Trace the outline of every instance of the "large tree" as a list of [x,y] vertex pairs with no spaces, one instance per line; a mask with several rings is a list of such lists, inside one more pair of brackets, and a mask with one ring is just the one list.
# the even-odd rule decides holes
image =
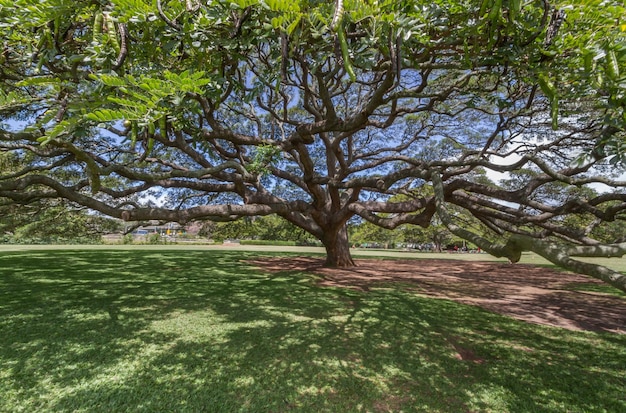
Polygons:
[[[197,1],[101,0],[0,0],[0,24],[2,31],[0,110],[6,123],[0,131],[0,150],[14,152],[25,167],[0,175],[0,196],[21,204],[57,196],[124,220],[232,220],[247,216],[278,215],[316,237],[326,246],[328,266],[352,266],[346,223],[355,216],[388,229],[409,223],[426,227],[436,218],[456,234],[491,252],[517,261],[522,250],[532,250],[562,266],[597,277],[626,290],[625,276],[572,260],[569,256],[623,254],[624,244],[602,245],[583,228],[569,227],[563,217],[583,211],[605,222],[623,219],[626,194],[613,190],[588,198],[550,196],[549,185],[582,186],[597,182],[621,189],[612,174],[622,158],[625,62],[623,8],[619,1],[475,0],[334,1],[240,0]],[[482,173],[505,173],[521,169],[534,172],[517,186],[499,187],[481,179]],[[462,226],[453,212],[464,210]]]

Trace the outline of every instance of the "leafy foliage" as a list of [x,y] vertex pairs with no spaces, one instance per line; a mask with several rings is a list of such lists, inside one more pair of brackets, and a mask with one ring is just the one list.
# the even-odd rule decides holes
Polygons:
[[0,207],[2,214],[0,221],[0,232],[3,242],[23,244],[40,243],[100,243],[102,234],[114,232],[120,229],[119,221],[104,217],[87,213],[84,209],[76,209],[64,203],[42,202],[36,204],[18,208],[11,206]]
[[296,242],[303,244],[311,242],[310,237],[306,232],[283,219],[276,216],[269,216],[265,217],[257,217],[254,219],[243,219],[232,222],[215,223],[209,222],[205,224],[199,234],[219,241],[228,239],[247,240],[277,241]]

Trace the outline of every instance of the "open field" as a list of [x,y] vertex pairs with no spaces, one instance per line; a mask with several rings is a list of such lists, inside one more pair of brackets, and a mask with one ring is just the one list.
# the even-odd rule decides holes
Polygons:
[[[211,245],[195,244],[183,245],[179,244],[165,245],[131,244],[132,245],[112,244],[78,245],[20,245],[0,244],[0,251],[67,250],[148,250],[193,251],[215,250],[222,251],[242,251],[268,253],[274,253],[281,252],[298,254],[317,255],[325,254],[324,248],[318,247],[286,246],[252,245],[226,244],[215,244]],[[381,257],[409,259],[448,259],[478,261],[507,262],[505,258],[497,258],[485,253],[478,254],[460,253],[437,253],[393,250],[356,248],[352,250],[353,257]],[[597,263],[622,272],[626,272],[626,256],[619,258],[580,258],[581,261]],[[536,265],[553,265],[535,253],[523,253],[520,263]]]
[[[401,284],[388,284],[365,291],[318,285],[319,277],[302,270],[264,271],[250,261],[279,254],[275,248],[252,246],[147,246],[39,247],[3,246],[0,262],[0,412],[166,412],[380,412],[397,411],[460,412],[626,412],[626,334],[583,332],[530,324],[467,305],[421,295]],[[488,255],[444,254],[444,258],[487,259]],[[434,258],[439,254],[389,253],[407,257]],[[355,251],[355,255],[382,256],[384,251]],[[296,248],[295,253],[321,253],[319,249]],[[614,268],[622,268],[622,259],[609,261]],[[280,247],[283,256],[291,249]]]

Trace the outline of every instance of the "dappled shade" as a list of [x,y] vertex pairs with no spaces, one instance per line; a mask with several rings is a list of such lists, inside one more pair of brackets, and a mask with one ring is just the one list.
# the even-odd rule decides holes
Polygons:
[[[451,282],[467,276],[453,263],[433,263],[435,271],[429,281],[376,285],[362,280],[374,277],[366,264],[351,272],[323,274],[330,286],[319,285],[323,261],[295,258],[273,262],[281,265],[280,273],[260,270],[258,252],[133,250],[16,251],[0,253],[0,411],[129,411],[164,412],[295,411],[358,412],[417,411],[440,412],[495,411],[502,412],[625,411],[626,335],[570,331],[522,322],[469,305],[425,297],[423,292],[437,288],[442,295],[459,295],[460,285]],[[406,261],[387,274],[392,282],[408,278],[426,262],[416,261],[409,271]],[[507,268],[476,263],[467,267],[477,274],[488,268]],[[488,290],[478,279],[465,287]],[[342,280],[361,289],[337,288]],[[515,287],[513,278],[506,288]]]
[[323,260],[308,257],[282,258],[272,258],[256,259],[250,262],[268,271],[306,271],[321,276],[320,285],[354,288],[362,291],[400,284],[417,293],[433,297],[450,299],[462,303],[474,305],[524,321],[582,331],[605,331],[626,334],[626,299],[619,291],[597,292],[593,289],[602,289],[602,283],[587,277],[543,267],[520,264],[514,265],[502,263],[446,260],[383,260],[361,259],[357,261],[357,267],[346,269],[334,269],[322,267]]

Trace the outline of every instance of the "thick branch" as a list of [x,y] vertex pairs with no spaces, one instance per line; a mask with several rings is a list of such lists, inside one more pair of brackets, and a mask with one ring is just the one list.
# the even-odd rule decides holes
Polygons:
[[518,234],[505,238],[504,242],[495,243],[455,224],[447,210],[445,204],[443,183],[438,172],[433,172],[432,179],[438,216],[452,233],[475,244],[496,257],[507,257],[512,263],[520,260],[522,251],[532,251],[558,266],[567,270],[587,275],[601,280],[621,290],[626,292],[626,276],[620,273],[603,266],[574,260],[570,255],[585,256],[613,256],[617,254],[622,255],[626,252],[626,244],[621,244],[604,247],[582,247],[570,248],[523,235]]

